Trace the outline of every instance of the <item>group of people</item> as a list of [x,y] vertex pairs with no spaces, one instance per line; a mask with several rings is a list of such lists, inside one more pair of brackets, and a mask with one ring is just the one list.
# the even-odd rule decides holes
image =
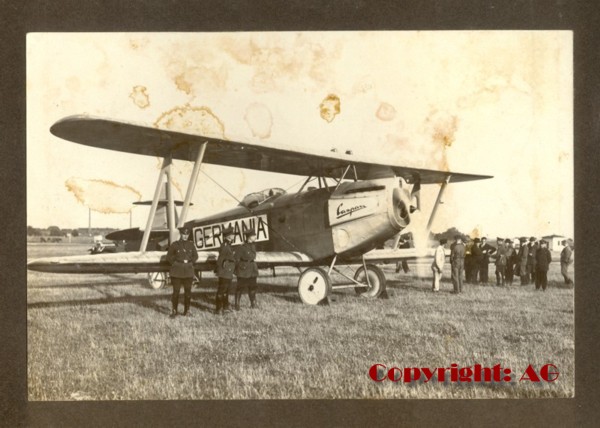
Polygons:
[[[256,238],[255,232],[251,230],[244,231],[245,242],[234,249],[232,245],[234,238],[234,232],[232,228],[227,228],[222,231],[224,241],[220,249],[215,272],[218,277],[218,286],[216,296],[215,314],[222,314],[230,311],[229,294],[234,294],[234,308],[239,311],[242,294],[247,288],[252,309],[257,308],[256,297],[258,270],[255,260],[256,256],[256,250],[254,242]],[[182,285],[184,289],[184,316],[190,315],[191,289],[194,276],[194,263],[198,258],[198,254],[193,242],[189,240],[190,229],[186,227],[179,228],[180,239],[172,243],[169,248],[166,257],[171,266],[169,274],[172,286],[172,311],[170,315],[172,318],[178,315],[179,295]],[[237,283],[233,282],[234,274],[237,278]]]
[[[457,235],[454,242],[451,246],[450,258],[452,281],[454,288],[454,293],[461,293],[463,288],[463,275],[465,283],[488,285],[489,260],[494,260],[496,281],[496,286],[512,286],[514,277],[519,276],[521,285],[535,284],[535,289],[545,291],[548,284],[547,274],[552,258],[547,241],[534,238],[521,238],[513,244],[513,240],[497,238],[497,249],[489,244],[486,238],[476,238],[472,240],[467,237],[467,242],[463,243],[462,235]],[[442,238],[439,245],[436,249],[432,265],[433,277],[432,288],[434,292],[439,291],[439,285],[445,260],[444,246],[448,240]],[[569,271],[569,267],[573,262],[574,243],[571,239],[562,241],[564,247],[560,255],[561,273],[566,284],[573,284]]]

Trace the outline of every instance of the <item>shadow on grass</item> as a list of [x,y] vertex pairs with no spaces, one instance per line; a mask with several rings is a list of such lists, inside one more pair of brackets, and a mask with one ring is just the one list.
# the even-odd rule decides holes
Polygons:
[[[171,293],[167,294],[144,296],[127,294],[118,296],[111,295],[110,293],[96,286],[91,287],[104,296],[100,298],[88,299],[74,299],[61,301],[47,302],[34,302],[27,305],[28,309],[56,308],[99,305],[122,304],[133,304],[152,310],[161,314],[170,314],[171,310]],[[194,290],[192,293],[191,307],[212,313],[214,306],[214,293],[207,290],[203,291]],[[179,299],[180,307],[184,301],[183,291],[181,291]]]
[[[170,312],[170,303],[166,308],[164,304],[170,301],[170,295],[142,296],[129,295],[117,296],[111,296],[104,293],[105,297],[90,299],[82,299],[48,302],[40,302],[28,303],[27,308],[30,309],[53,308],[70,307],[94,305],[103,305],[129,303],[138,305],[148,309],[151,309],[163,314]],[[162,304],[156,303],[161,302]]]
[[82,282],[69,284],[49,285],[30,285],[29,288],[34,289],[57,289],[84,288],[91,288],[97,286],[114,286],[118,287],[133,286],[141,288],[148,288],[146,280],[136,279],[138,280],[133,279],[125,281],[115,283],[109,282],[104,283],[98,282]]

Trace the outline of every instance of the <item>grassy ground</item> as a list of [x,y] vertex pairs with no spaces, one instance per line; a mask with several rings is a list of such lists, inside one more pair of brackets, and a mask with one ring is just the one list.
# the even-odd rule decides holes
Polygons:
[[[574,395],[574,340],[573,289],[563,285],[556,262],[549,273],[550,287],[545,293],[535,291],[532,286],[505,288],[468,286],[462,295],[450,295],[449,271],[445,272],[440,294],[430,293],[430,280],[394,272],[393,265],[384,266],[391,298],[373,300],[357,297],[352,289],[335,293],[331,306],[303,306],[297,294],[295,269],[273,279],[267,271],[259,279],[259,310],[250,310],[246,295],[241,312],[218,317],[212,313],[216,283],[211,275],[193,292],[192,317],[169,319],[170,289],[156,291],[144,288],[145,275],[55,275],[28,271],[28,387],[30,400],[190,399],[381,398],[482,398],[569,397]],[[374,363],[400,367],[439,367],[501,364],[515,371],[514,381],[500,384],[409,384],[371,381],[367,372]],[[517,381],[529,363],[538,368],[547,363],[557,366],[561,375],[555,383],[541,385]],[[85,253],[86,245],[33,245],[29,246],[29,258]]]

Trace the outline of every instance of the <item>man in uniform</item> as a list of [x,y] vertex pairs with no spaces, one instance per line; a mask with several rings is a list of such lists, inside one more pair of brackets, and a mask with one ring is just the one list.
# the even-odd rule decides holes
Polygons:
[[455,236],[456,241],[453,247],[452,247],[450,259],[453,276],[454,293],[457,294],[462,292],[463,273],[464,265],[465,248],[462,241],[462,237],[459,235]]
[[535,278],[536,276],[535,286],[538,291],[541,287],[544,292],[547,287],[547,274],[550,264],[552,260],[550,251],[547,247],[547,242],[541,239],[539,247],[536,252],[536,265],[536,271]]
[[184,289],[184,316],[188,315],[191,301],[191,288],[194,275],[193,263],[198,259],[198,253],[192,241],[188,240],[190,233],[189,228],[185,227],[179,228],[180,235],[180,239],[172,243],[169,247],[166,258],[171,265],[169,274],[171,279],[172,289],[172,311],[170,317],[175,317],[178,313],[178,305],[180,289],[183,284]]
[[521,281],[521,286],[529,284],[528,277],[527,268],[529,248],[527,244],[527,239],[523,237],[519,239],[520,243],[520,250],[518,255],[519,263],[519,269]]
[[481,246],[480,246],[482,254],[481,262],[480,267],[480,283],[487,285],[488,283],[488,276],[490,257],[492,255],[496,252],[495,248],[487,243],[487,237],[483,237],[481,240]]
[[439,292],[439,286],[442,275],[443,269],[445,262],[445,253],[444,246],[447,242],[447,239],[442,238],[440,241],[440,245],[436,248],[432,265],[431,267],[433,272],[433,281],[432,288],[433,292]]
[[245,243],[238,247],[235,252],[236,262],[236,266],[235,273],[237,277],[237,287],[235,293],[235,310],[240,311],[240,302],[243,291],[247,288],[252,309],[257,308],[256,301],[256,294],[258,270],[255,260],[256,256],[256,248],[254,243],[256,239],[256,235],[253,229],[244,230],[245,239]]
[[565,246],[561,252],[560,259],[561,269],[561,273],[565,281],[565,284],[569,285],[574,284],[568,272],[569,267],[573,262],[573,256],[572,258],[574,248],[573,241],[571,239],[562,241],[562,245]]
[[216,309],[215,313],[221,315],[225,312],[230,312],[229,307],[229,292],[232,291],[232,280],[236,264],[235,259],[235,255],[231,245],[234,239],[233,228],[230,227],[223,230],[223,236],[224,240],[222,245],[221,245],[217,261],[216,273],[218,277],[218,286],[216,298]]

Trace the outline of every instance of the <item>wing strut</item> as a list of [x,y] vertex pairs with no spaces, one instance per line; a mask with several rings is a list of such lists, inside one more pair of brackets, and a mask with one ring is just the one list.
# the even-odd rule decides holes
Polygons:
[[162,164],[161,169],[159,173],[156,187],[149,214],[144,233],[140,247],[140,251],[142,254],[145,253],[149,239],[152,228],[152,226],[156,212],[164,178],[166,171],[170,164],[171,160],[165,157]]
[[445,180],[441,183],[441,186],[436,200],[434,205],[429,219],[427,225],[427,231],[431,231],[431,226],[433,222],[439,205],[443,194],[447,185],[450,181],[452,175],[448,175]]
[[181,213],[179,218],[178,227],[182,227],[184,225],[191,200],[194,192],[201,166],[204,156],[208,142],[204,142],[199,146],[198,151],[188,186],[184,202]]
[[166,190],[167,188],[167,217],[169,233],[169,245],[175,241],[175,210],[173,193],[172,178],[171,170],[172,166],[172,158],[169,153],[168,160],[168,165],[166,168],[165,172],[167,183]]

